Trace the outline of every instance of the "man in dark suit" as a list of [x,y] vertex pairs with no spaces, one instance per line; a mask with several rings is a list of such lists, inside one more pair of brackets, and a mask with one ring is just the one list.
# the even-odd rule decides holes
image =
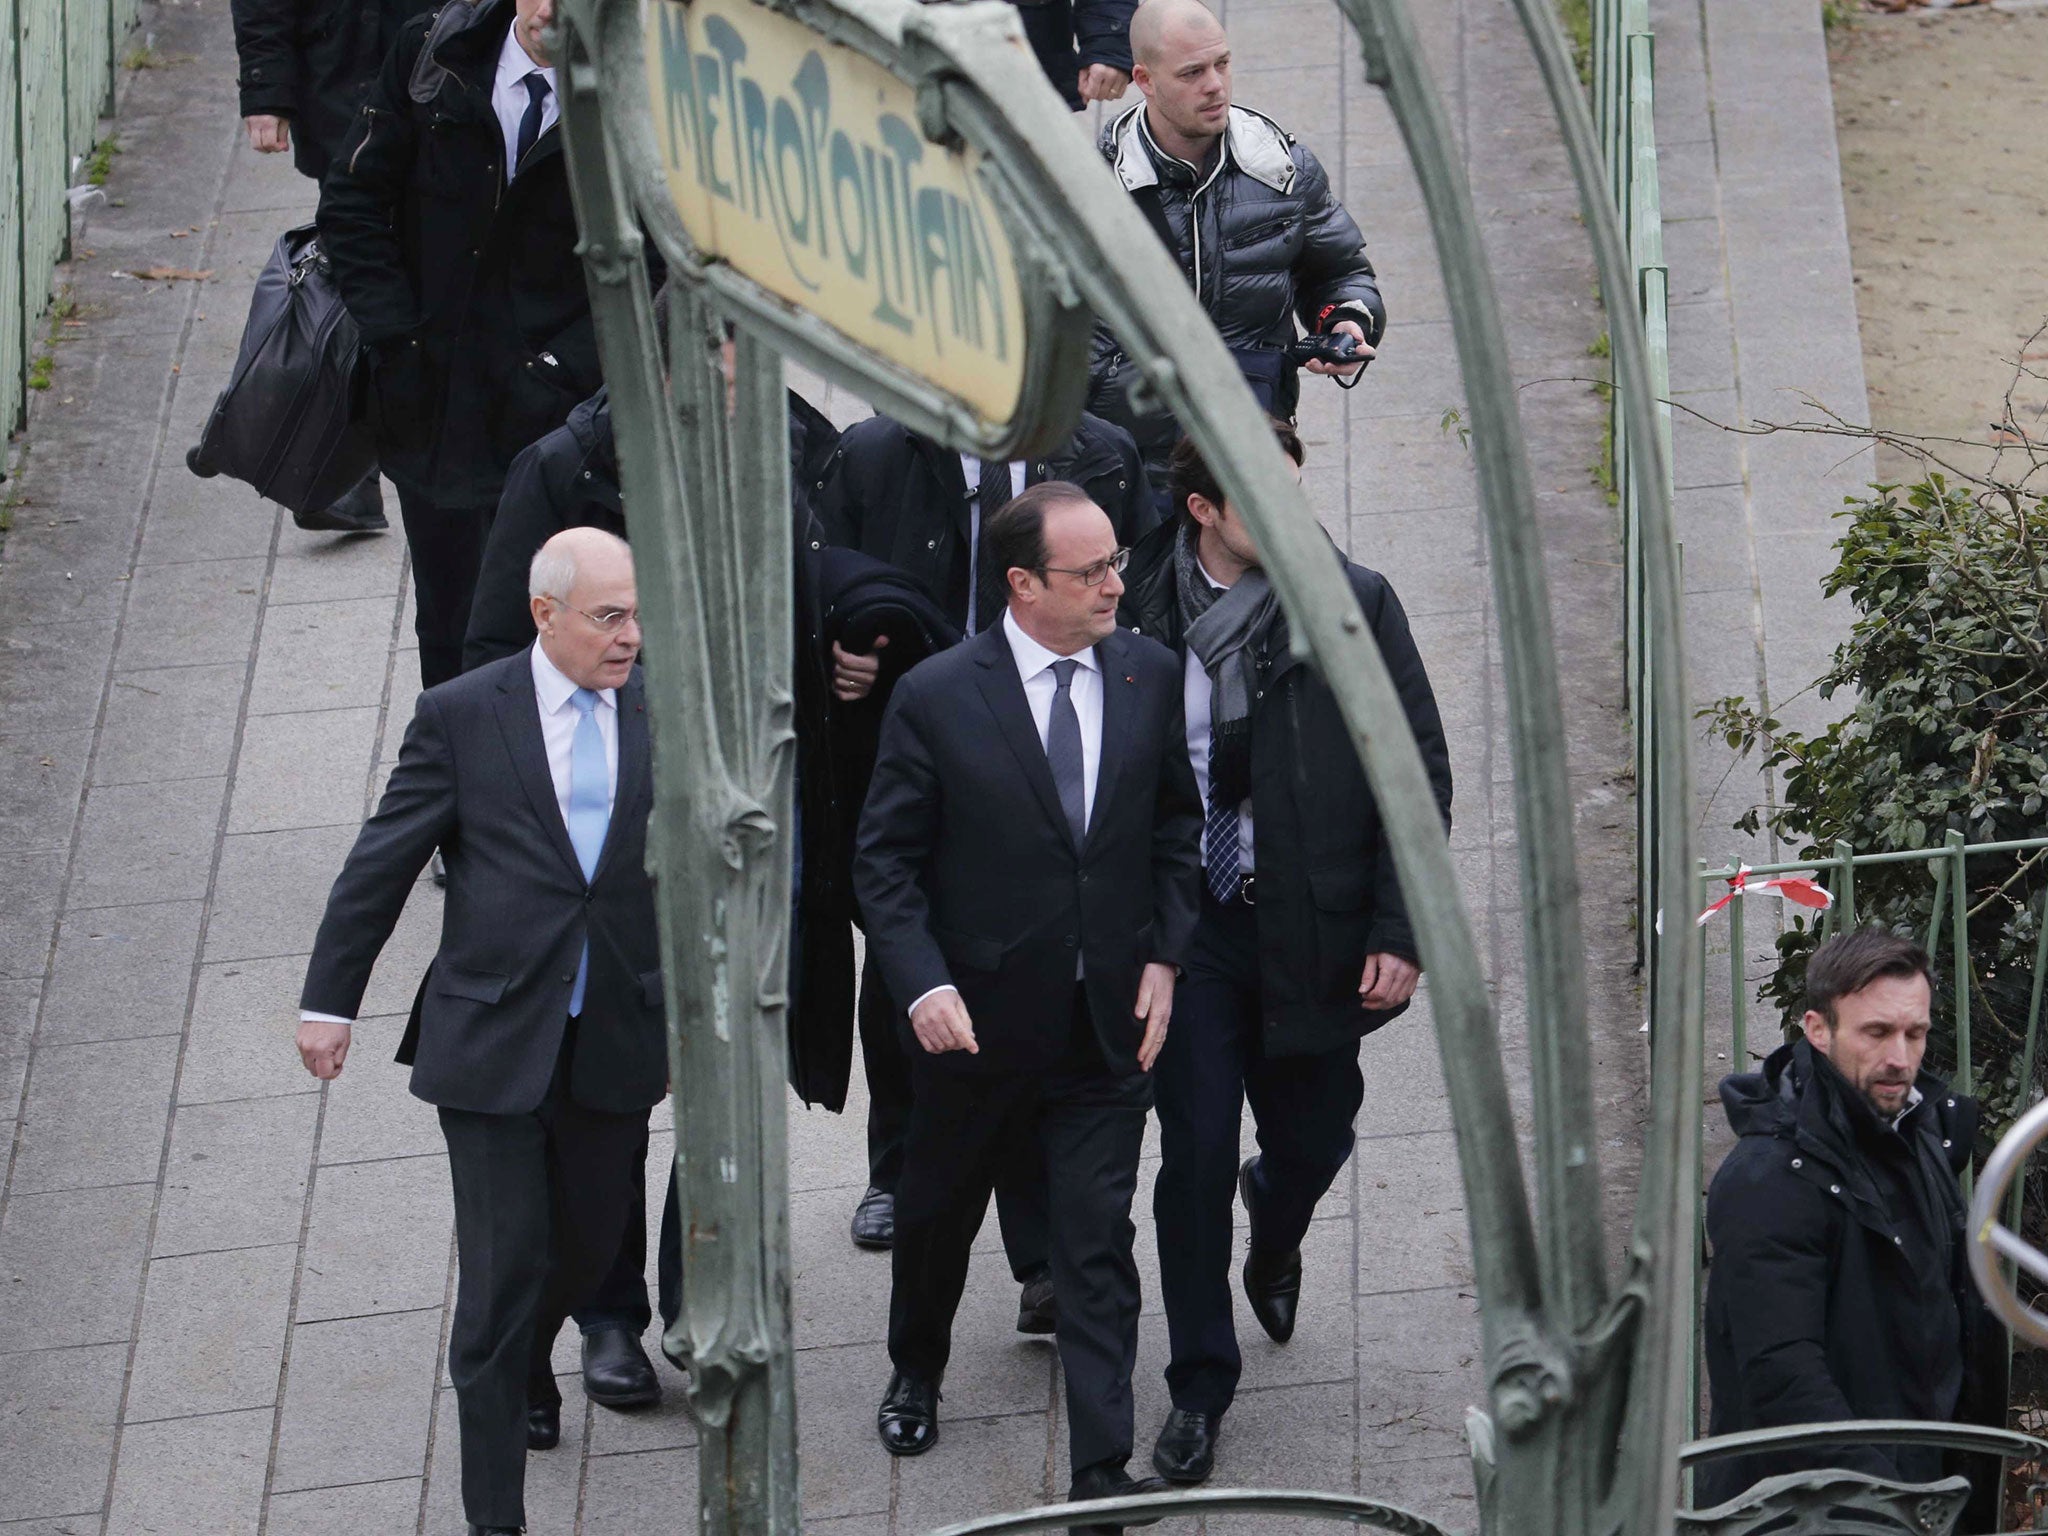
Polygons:
[[[1074,483],[1107,513],[1119,544],[1135,545],[1158,520],[1136,446],[1125,431],[1084,413],[1069,440],[1042,458],[995,462],[961,454],[889,417],[875,416],[847,428],[811,488],[829,542],[889,563],[922,586],[961,634],[971,635],[1000,622],[1005,604],[1005,576],[989,556],[985,525],[1013,496],[1048,480]],[[911,1095],[910,1066],[897,1041],[894,1005],[871,951],[860,984],[859,1031],[869,1096],[868,1123],[869,1181],[850,1224],[856,1246],[886,1250],[894,1239],[894,1203]],[[1018,1331],[1050,1334],[1056,1325],[1056,1305],[1047,1256],[1047,1195],[1035,1172],[1013,1172],[997,1189],[996,1205],[1012,1273],[1021,1286]],[[834,660],[843,685],[856,686],[875,675],[885,656],[839,651]],[[876,688],[875,704],[886,705],[887,686]]]
[[454,0],[406,21],[368,89],[324,183],[316,222],[334,278],[368,355],[380,466],[395,485],[412,561],[421,683],[429,688],[456,675],[488,527],[513,457],[563,421],[602,381],[559,129],[555,66],[544,39],[554,16],[553,0]]
[[634,575],[624,542],[593,528],[557,534],[533,560],[534,646],[423,693],[379,809],[364,827],[331,893],[305,979],[297,1044],[310,1071],[326,1080],[340,1074],[370,970],[433,850],[444,851],[448,877],[440,947],[418,994],[398,1059],[412,1065],[412,1093],[438,1107],[453,1179],[460,1277],[448,1359],[458,1399],[464,1507],[473,1534],[521,1530],[525,1452],[558,1442],[560,1401],[549,1359],[562,1319],[589,1294],[618,1252],[651,1110],[667,1088],[662,984],[652,886],[644,866],[651,782]]
[[[1234,1193],[1241,1194],[1250,1227],[1241,1280],[1256,1321],[1279,1344],[1292,1338],[1302,1279],[1301,1245],[1317,1206],[1354,1150],[1353,1121],[1364,1098],[1359,1041],[1405,1011],[1419,978],[1419,948],[1406,913],[1385,828],[1334,696],[1313,664],[1297,657],[1250,531],[1191,441],[1183,438],[1169,460],[1176,515],[1133,553],[1121,619],[1181,654],[1188,754],[1206,805],[1203,902],[1178,998],[1175,1039],[1157,1069],[1162,1161],[1153,1200],[1170,1345],[1166,1377],[1173,1406],[1154,1448],[1153,1467],[1172,1483],[1201,1483],[1213,1469],[1220,1422],[1233,1400],[1241,1369],[1230,1291]],[[1392,585],[1379,573],[1343,560],[1344,572],[1394,683],[1448,830],[1452,792],[1449,752],[1429,678]],[[1260,1154],[1240,1165],[1239,1119],[1250,1102]],[[1299,470],[1305,451],[1292,425],[1274,421],[1275,435]]]
[[1021,494],[993,517],[986,534],[1007,586],[1003,621],[911,671],[895,689],[858,835],[854,885],[890,996],[906,1000],[914,1088],[897,1201],[889,1344],[894,1371],[877,1418],[881,1441],[892,1455],[919,1455],[937,1442],[936,1404],[971,1248],[1001,1166],[1031,1151],[1043,1156],[1052,1189],[1050,1249],[1069,1408],[1073,1497],[1087,1499],[1164,1485],[1125,1473],[1133,1436],[1131,1383],[1140,1302],[1130,1210],[1152,1084],[1149,1071],[1167,1035],[1175,977],[1198,913],[1199,803],[1184,748],[1180,668],[1165,649],[1114,625],[1126,557],[1104,512],[1072,483],[1046,482]]

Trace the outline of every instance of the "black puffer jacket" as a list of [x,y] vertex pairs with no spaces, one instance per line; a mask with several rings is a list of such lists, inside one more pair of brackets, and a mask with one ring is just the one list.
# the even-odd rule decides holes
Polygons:
[[[1717,1170],[1707,1197],[1708,1276],[1704,1343],[1712,1393],[1712,1434],[1855,1418],[2003,1422],[2002,1338],[1979,1302],[1967,1272],[1959,1173],[1968,1163],[1977,1127],[1978,1107],[1929,1073],[1918,1078],[1919,1101],[1892,1130],[1803,1037],[1774,1051],[1759,1072],[1728,1076],[1719,1088],[1737,1142]],[[1705,1464],[1696,1475],[1695,1507],[1705,1508],[1738,1495],[1758,1479],[1820,1465],[1912,1482],[1935,1481],[1949,1469],[1939,1448],[1859,1446],[1825,1452],[1736,1458]]]
[[319,180],[335,158],[367,88],[407,18],[432,8],[436,0],[232,0],[231,9],[239,66],[240,111],[243,116],[274,115],[290,119],[294,161],[300,172]]
[[449,0],[439,12],[407,21],[370,90],[323,189],[317,223],[338,287],[371,352],[380,466],[394,481],[444,506],[495,505],[512,458],[561,422],[603,382],[557,123],[542,134],[509,186],[504,176],[505,136],[490,102],[498,57],[515,12],[514,0]]
[[[1151,140],[1141,103],[1107,123],[1101,150],[1141,207],[1151,203],[1163,219],[1176,258],[1226,345],[1237,352],[1271,354],[1293,342],[1297,332],[1324,332],[1335,319],[1353,319],[1375,345],[1385,331],[1385,310],[1358,226],[1333,196],[1326,173],[1314,154],[1267,117],[1233,106],[1217,162],[1204,171],[1166,154]],[[1138,414],[1127,397],[1136,374],[1113,337],[1098,327],[1092,353],[1089,410],[1128,429],[1137,441],[1155,482],[1163,486],[1166,459],[1179,428],[1165,413]],[[1292,369],[1283,369],[1274,414],[1292,418],[1299,385]]]
[[[1312,664],[1295,660],[1282,634],[1264,657],[1252,717],[1251,766],[1263,1051],[1273,1057],[1341,1050],[1406,1010],[1366,1010],[1357,993],[1368,954],[1387,953],[1420,960],[1383,824],[1336,701]],[[1453,797],[1449,753],[1432,689],[1400,603],[1383,575],[1344,560],[1344,567],[1404,705],[1448,832]],[[1118,620],[1170,647],[1185,661],[1173,551],[1185,513],[1159,527],[1133,554]]]
[[[903,571],[939,603],[949,624],[964,630],[967,615],[969,509],[960,455],[892,419],[878,415],[848,428],[812,488],[813,502],[831,544],[856,550]],[[1108,423],[1083,414],[1074,434],[1058,452],[1026,464],[1026,484],[1063,479],[1080,485],[1110,517],[1120,544],[1133,545],[1157,522],[1150,489],[1130,435]]]

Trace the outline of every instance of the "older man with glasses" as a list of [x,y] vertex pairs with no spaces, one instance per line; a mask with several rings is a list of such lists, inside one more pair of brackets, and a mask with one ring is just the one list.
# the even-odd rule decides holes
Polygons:
[[1105,513],[1079,487],[1054,480],[1028,489],[995,515],[985,532],[1008,598],[1001,622],[907,673],[893,696],[858,837],[854,885],[890,996],[908,1001],[902,1023],[914,1084],[897,1200],[889,1347],[894,1372],[878,1412],[878,1435],[892,1456],[921,1455],[938,1441],[937,1404],[970,1251],[999,1171],[1023,1158],[1041,1158],[1051,1190],[1050,1255],[1070,1427],[1073,1497],[1100,1497],[1162,1486],[1128,1477],[1133,1431],[1132,1378],[1140,1303],[1130,1212],[1152,1086],[1151,1069],[1168,1035],[1176,974],[1198,914],[1199,802],[1184,748],[1180,667],[1161,645],[1115,626],[1126,556]]
[[557,533],[532,560],[530,581],[535,644],[423,693],[378,810],[364,826],[331,892],[304,984],[297,1046],[309,1071],[326,1081],[341,1075],[371,970],[433,850],[444,848],[449,879],[439,949],[420,987],[397,1059],[412,1066],[411,1092],[437,1108],[449,1154],[461,1275],[448,1349],[460,1428],[463,1500],[472,1534],[523,1530],[525,1454],[558,1442],[560,1397],[549,1360],[554,1339],[570,1310],[588,1298],[616,1254],[634,1197],[650,1109],[667,1093],[667,1061],[658,937],[644,842],[651,797],[649,732],[637,659],[641,641],[632,561],[624,541],[591,527]]

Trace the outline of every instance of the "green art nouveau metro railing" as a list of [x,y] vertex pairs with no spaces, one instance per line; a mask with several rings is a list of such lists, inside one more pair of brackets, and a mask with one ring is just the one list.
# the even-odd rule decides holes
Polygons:
[[[1611,465],[1621,531],[1624,652],[1628,700],[1632,715],[1637,798],[1638,912],[1652,913],[1662,846],[1654,835],[1659,798],[1668,792],[1653,745],[1657,734],[1656,702],[1647,683],[1658,660],[1647,614],[1650,590],[1644,560],[1644,500],[1648,476],[1662,477],[1658,489],[1667,502],[1671,495],[1671,411],[1669,397],[1668,279],[1663,254],[1661,200],[1655,130],[1654,41],[1647,0],[1591,0],[1590,96],[1607,186],[1626,253],[1634,312],[1605,290],[1610,331],[1633,321],[1639,328],[1655,409],[1655,428],[1661,452],[1645,452],[1618,391],[1610,405]],[[1638,928],[1643,961],[1654,972],[1657,941],[1652,924]]]
[[[1189,432],[1254,531],[1298,648],[1322,666],[1379,802],[1423,955],[1465,1194],[1484,1348],[1484,1390],[1467,1424],[1481,1528],[1517,1536],[1662,1535],[1675,1520],[1698,1167],[1700,1015],[1691,987],[1695,931],[1673,932],[1651,981],[1660,1034],[1627,1255],[1611,1267],[1602,1211],[1568,767],[1544,564],[1500,311],[1456,138],[1402,0],[1341,0],[1371,84],[1384,92],[1424,191],[1467,392],[1509,704],[1527,978],[1531,1150],[1524,1154],[1492,999],[1416,747],[1371,634],[1242,376],[1167,254],[1033,65],[1011,6],[846,0],[563,0],[560,44],[562,121],[641,584],[657,779],[650,842],[659,879],[687,1285],[667,1349],[688,1364],[699,1433],[699,1529],[736,1536],[790,1532],[799,1525],[783,1090],[790,798],[788,525],[787,455],[778,354],[795,357],[957,449],[995,456],[1065,435],[1079,406],[1088,326],[1108,326],[1158,400]],[[1661,792],[1652,803],[1658,910],[1691,900],[1689,739],[1673,533],[1650,368],[1640,327],[1612,326],[1616,384],[1641,478],[1634,543],[1648,662],[1637,672]],[[1006,264],[1025,346],[1003,399],[986,387],[1002,357],[949,384],[945,360],[868,323],[906,297],[936,327],[930,288],[884,290],[865,231],[909,204],[912,166],[935,216],[901,244],[976,275],[970,290],[951,278],[952,314],[981,313],[982,278]],[[1610,311],[1637,291],[1589,111],[1548,0],[1514,0],[1566,142]],[[1279,1508],[1428,1536],[1430,1522],[1358,1495],[1207,1491],[1164,1496],[1182,1508]],[[649,235],[678,287],[665,369],[644,284]],[[886,207],[867,199],[857,168],[864,153],[905,189]],[[714,365],[721,322],[739,327],[732,389]],[[1067,1524],[1038,1510],[976,1523],[982,1530]],[[868,284],[851,304],[814,298],[827,282]],[[828,162],[823,128],[834,71],[842,83]],[[742,165],[718,146],[761,145]],[[946,347],[984,346],[955,326]],[[743,207],[735,186],[769,190]]]
[[67,191],[79,160],[93,147],[98,118],[109,107],[122,46],[137,22],[141,0],[0,0],[0,437],[16,428],[24,417],[31,360],[41,338],[40,322],[49,309],[51,269],[64,253],[70,227]]

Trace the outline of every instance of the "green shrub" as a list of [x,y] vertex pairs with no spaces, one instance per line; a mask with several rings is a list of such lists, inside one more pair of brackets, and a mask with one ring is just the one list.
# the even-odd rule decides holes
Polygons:
[[[1858,617],[1816,686],[1822,698],[1853,690],[1855,705],[1841,720],[1811,737],[1785,728],[1740,697],[1725,698],[1701,712],[1739,753],[1761,746],[1766,765],[1782,768],[1782,805],[1749,811],[1738,830],[1768,828],[1806,857],[1824,857],[1843,839],[1861,853],[1938,846],[1952,827],[1974,845],[2048,835],[2048,499],[2007,488],[1958,488],[1938,474],[1910,487],[1878,486],[1837,514],[1848,522],[1825,591],[1848,594]],[[2032,984],[2040,897],[2048,888],[2048,857],[1975,856],[1969,860],[1968,932],[1974,1067],[1993,1135],[2027,1102],[2018,1079]],[[1882,922],[1926,941],[1935,883],[1927,863],[1859,867],[1854,894],[1859,920]],[[1788,1027],[1797,1019],[1806,961],[1818,941],[1818,922],[1800,918],[1779,938],[1779,966],[1758,995],[1781,1009]],[[1955,1069],[1954,986],[1947,953],[1935,955],[1941,980],[1927,1067],[1948,1076]]]

